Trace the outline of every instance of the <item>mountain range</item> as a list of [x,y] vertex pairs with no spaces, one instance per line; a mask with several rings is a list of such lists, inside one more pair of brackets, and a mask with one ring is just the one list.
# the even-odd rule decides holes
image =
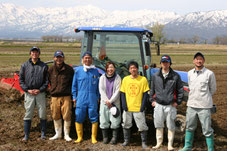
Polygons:
[[133,11],[108,11],[91,5],[66,8],[59,7],[53,8],[45,8],[43,7],[26,9],[22,6],[16,5],[9,3],[0,3],[0,38],[40,38],[41,36],[50,35],[75,36],[74,29],[80,26],[94,26],[117,27],[138,27],[145,28],[152,25],[157,22],[165,25],[164,31],[168,39],[173,39],[190,38],[194,36],[197,36],[205,40],[211,40],[217,36],[227,36],[227,10],[212,11],[204,12],[194,12],[183,15],[180,15],[174,12],[167,11],[149,10],[148,9]]

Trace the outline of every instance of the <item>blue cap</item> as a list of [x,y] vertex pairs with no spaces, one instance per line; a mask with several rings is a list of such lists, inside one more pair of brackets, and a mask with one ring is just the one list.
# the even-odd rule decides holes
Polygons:
[[57,50],[54,55],[54,57],[58,57],[59,56],[64,57],[64,53],[60,50]]
[[82,58],[87,55],[91,56],[92,58],[92,55],[90,51],[87,51],[83,53]]
[[162,62],[169,62],[171,65],[172,61],[171,63],[171,57],[167,55],[163,55],[161,58],[160,64]]
[[40,48],[36,47],[33,47],[29,50],[31,51],[35,51],[40,52]]

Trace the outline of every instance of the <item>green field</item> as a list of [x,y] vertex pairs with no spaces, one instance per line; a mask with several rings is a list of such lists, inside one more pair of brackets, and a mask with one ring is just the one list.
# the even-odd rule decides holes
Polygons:
[[[66,59],[66,63],[71,64],[79,64],[80,47],[80,43],[54,43],[32,42],[0,42],[0,72],[9,71],[14,71],[19,70],[22,63],[29,59],[29,51],[31,47],[36,46],[40,47],[41,51],[41,60],[45,61],[49,61],[53,59],[53,55],[56,50],[61,50],[65,53]],[[227,65],[227,45],[199,45],[179,44],[181,45],[173,44],[166,45],[161,45],[161,55],[166,54],[170,55],[172,58],[173,66],[192,66],[192,60],[193,54],[199,51],[205,54],[206,62],[207,65]],[[156,56],[156,50],[152,47],[151,51],[152,53],[152,63],[156,63],[159,67],[160,56]],[[118,55],[121,56],[121,54]]]

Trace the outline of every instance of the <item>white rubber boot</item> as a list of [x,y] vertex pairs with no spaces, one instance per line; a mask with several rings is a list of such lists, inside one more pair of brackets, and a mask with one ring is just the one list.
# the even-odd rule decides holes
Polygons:
[[174,150],[173,145],[172,147],[173,144],[175,131],[168,130],[168,149],[169,151]]
[[72,141],[72,140],[69,135],[70,131],[71,121],[64,121],[64,139],[67,141]]
[[156,138],[157,142],[156,146],[155,146],[151,148],[156,149],[160,148],[161,144],[162,146],[163,138],[163,128],[157,128],[156,131]]
[[56,134],[52,137],[48,139],[50,140],[54,140],[59,139],[62,137],[62,119],[58,120],[54,120],[54,125]]

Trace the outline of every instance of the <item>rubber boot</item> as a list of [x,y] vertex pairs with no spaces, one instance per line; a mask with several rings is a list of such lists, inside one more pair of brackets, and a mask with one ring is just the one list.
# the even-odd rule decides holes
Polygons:
[[117,144],[118,133],[118,129],[112,129],[112,135],[113,135],[111,140],[110,143],[110,144],[115,145],[113,144]]
[[92,133],[91,137],[92,141],[92,144],[96,144],[97,142],[96,138],[97,138],[98,122],[94,122],[96,123],[92,123]]
[[179,150],[180,151],[191,151],[192,150],[192,146],[194,137],[194,132],[193,132],[186,130],[185,137],[185,145],[183,149]]
[[44,139],[42,140],[46,139],[45,132],[46,134],[46,120],[40,120],[41,128],[41,139]]
[[62,119],[58,119],[60,120],[54,120],[55,133],[57,133],[52,137],[48,139],[51,140],[61,139],[62,135]]
[[213,151],[214,149],[214,136],[213,133],[210,137],[206,137],[206,144],[207,142],[208,151]]
[[21,140],[24,141],[28,141],[30,132],[31,124],[31,120],[24,120],[24,127],[25,135],[23,139]]
[[168,151],[170,151],[174,150],[173,145],[174,138],[175,132],[175,131],[168,130]]
[[83,124],[82,124],[75,122],[76,131],[77,133],[77,137],[78,137],[76,141],[73,142],[77,143],[81,143],[83,140]]
[[108,129],[102,129],[103,140],[103,144],[108,144]]
[[71,121],[64,121],[64,139],[67,141],[72,141],[72,140],[69,135],[70,131]]
[[124,144],[123,142],[122,146],[128,146],[130,142],[131,133],[130,129],[123,129],[124,139]]
[[152,147],[153,149],[157,149],[161,147],[163,140],[163,128],[157,128],[156,131],[156,139],[157,143],[156,146]]
[[146,149],[148,147],[147,144],[147,131],[142,131],[141,133],[142,147],[144,149]]

